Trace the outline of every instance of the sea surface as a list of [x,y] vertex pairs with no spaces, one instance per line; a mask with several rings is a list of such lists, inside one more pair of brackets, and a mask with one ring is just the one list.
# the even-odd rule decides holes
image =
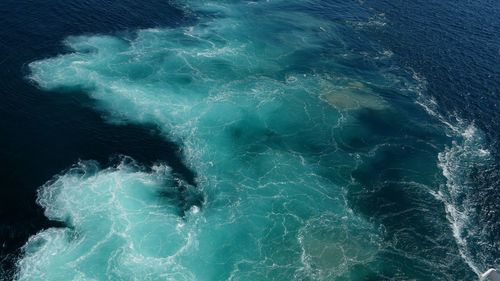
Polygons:
[[0,7],[0,280],[476,280],[481,272],[500,263],[500,2],[487,0],[470,1],[430,0],[301,1],[177,0],[167,1],[53,0],[3,0]]

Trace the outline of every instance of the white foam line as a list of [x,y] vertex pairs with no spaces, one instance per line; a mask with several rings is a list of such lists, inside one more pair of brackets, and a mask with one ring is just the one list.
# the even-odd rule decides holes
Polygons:
[[[440,192],[430,192],[433,196],[444,204],[447,220],[449,221],[452,232],[458,247],[460,256],[473,271],[480,277],[481,272],[471,257],[467,255],[469,246],[462,234],[464,230],[464,226],[468,219],[467,210],[461,211],[458,208],[453,196],[464,189],[458,181],[453,176],[454,173],[450,167],[457,164],[452,163],[453,154],[458,153],[463,154],[473,143],[477,142],[478,135],[478,131],[474,124],[470,124],[466,126],[464,121],[459,118],[455,112],[453,115],[458,124],[454,125],[443,116],[436,109],[438,105],[435,99],[424,96],[422,92],[425,90],[425,79],[413,71],[413,78],[420,83],[420,87],[416,92],[418,96],[416,102],[419,105],[431,116],[437,119],[452,131],[454,136],[461,138],[462,144],[453,141],[452,147],[447,148],[438,154],[438,165],[446,179],[446,186],[447,190],[450,194],[451,198],[447,199],[445,195]],[[477,156],[485,156],[489,155],[489,151],[481,147],[477,148],[472,148]]]

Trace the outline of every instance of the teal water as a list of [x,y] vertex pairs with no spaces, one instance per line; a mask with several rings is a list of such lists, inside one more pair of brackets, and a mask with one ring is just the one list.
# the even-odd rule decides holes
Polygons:
[[[64,95],[83,91],[96,101],[96,108],[113,124],[138,124],[156,127],[162,136],[177,143],[182,149],[183,162],[197,174],[193,185],[176,176],[165,163],[144,166],[125,156],[119,165],[101,168],[95,161],[80,161],[40,188],[37,201],[49,219],[64,222],[66,227],[45,229],[29,239],[17,264],[16,280],[432,280],[473,279],[482,268],[471,255],[465,236],[468,210],[460,192],[467,186],[456,161],[487,162],[490,154],[482,145],[481,133],[470,123],[451,124],[434,110],[435,102],[422,94],[426,87],[425,81],[392,62],[393,53],[364,37],[360,29],[384,27],[384,15],[333,21],[311,7],[319,7],[319,2],[188,1],[177,4],[196,20],[191,24],[104,35],[70,36],[63,41],[69,52],[29,63],[29,78],[42,89]],[[337,3],[327,9],[347,8]]]

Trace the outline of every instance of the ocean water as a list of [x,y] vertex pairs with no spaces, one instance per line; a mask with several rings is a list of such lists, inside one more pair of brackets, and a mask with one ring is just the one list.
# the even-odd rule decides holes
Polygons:
[[498,35],[500,9],[496,3],[426,3],[318,1],[180,1],[146,3],[101,1],[47,2],[40,6],[30,1],[2,3],[0,9],[6,16],[0,45],[7,67],[1,81],[4,142],[1,155],[5,158],[1,205],[2,273],[5,279],[24,280],[473,280],[484,270],[499,263],[498,150]]

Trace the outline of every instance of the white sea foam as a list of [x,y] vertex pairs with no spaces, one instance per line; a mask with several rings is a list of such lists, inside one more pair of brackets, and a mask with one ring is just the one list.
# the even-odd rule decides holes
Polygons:
[[[479,276],[484,268],[477,263],[470,251],[470,247],[475,245],[470,245],[466,238],[474,235],[479,236],[482,234],[475,232],[474,228],[478,226],[471,225],[470,219],[475,215],[475,211],[470,204],[469,196],[473,196],[474,190],[472,185],[469,180],[471,169],[476,165],[485,163],[491,160],[489,151],[485,146],[481,131],[473,124],[468,124],[457,116],[457,114],[453,114],[447,118],[440,113],[438,109],[438,104],[433,97],[425,96],[426,80],[413,70],[413,78],[420,83],[414,91],[417,95],[416,102],[430,115],[438,119],[449,131],[449,135],[455,140],[438,155],[438,165],[442,171],[443,176],[446,178],[446,184],[437,192],[431,192],[435,197],[443,202],[447,215],[448,220],[459,249],[460,254],[463,259],[475,273]],[[478,237],[479,242],[482,237]]]
[[459,247],[461,255],[466,262],[477,275],[481,274],[483,268],[479,268],[470,252],[469,247],[473,246],[468,243],[466,237],[473,235],[481,235],[473,230],[477,226],[471,225],[470,217],[475,215],[475,211],[470,205],[469,198],[474,191],[468,179],[471,168],[475,165],[489,161],[489,151],[484,148],[484,142],[478,129],[473,125],[468,125],[461,133],[461,140],[455,141],[438,156],[439,162],[439,166],[447,180],[445,189],[440,191],[440,197],[445,205],[445,207],[453,232],[455,238]]
[[123,163],[113,168],[99,170],[94,162],[80,162],[79,164],[55,178],[40,189],[38,203],[44,207],[46,216],[53,220],[64,221],[68,228],[53,228],[43,231],[32,237],[24,247],[25,258],[18,261],[17,280],[103,280],[108,279],[131,280],[160,280],[162,276],[171,276],[178,280],[195,280],[190,272],[178,264],[177,259],[187,248],[191,247],[192,229],[174,229],[179,218],[176,214],[177,206],[164,203],[169,200],[158,195],[162,193],[175,192],[168,167],[158,168],[151,172],[144,172],[132,164]]

